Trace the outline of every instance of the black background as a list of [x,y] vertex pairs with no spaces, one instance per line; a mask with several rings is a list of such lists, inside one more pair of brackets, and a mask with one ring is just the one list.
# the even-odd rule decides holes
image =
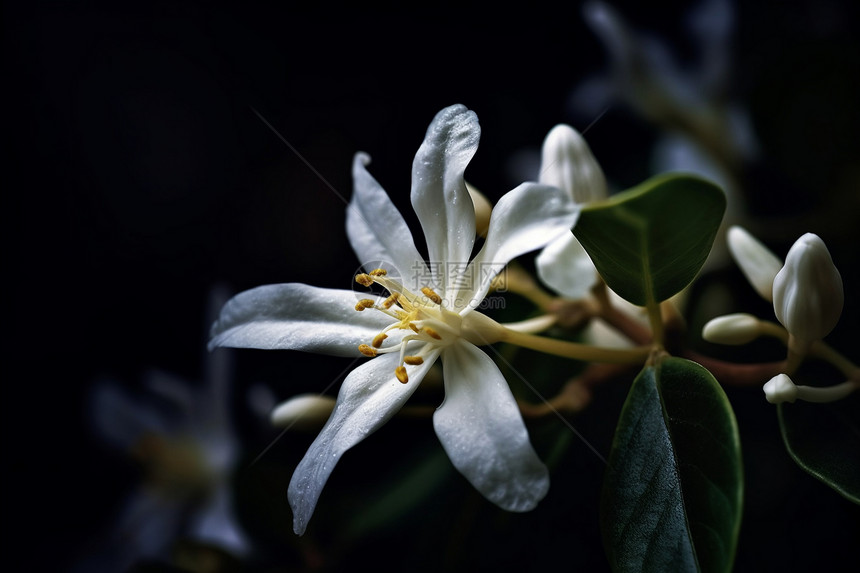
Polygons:
[[[6,146],[3,190],[5,293],[3,404],[3,520],[11,526],[4,535],[4,561],[26,565],[13,570],[58,570],[81,551],[137,477],[133,467],[98,445],[88,424],[87,401],[89,385],[104,375],[133,384],[151,367],[199,380],[205,344],[205,305],[210,287],[222,283],[235,292],[262,284],[292,281],[348,289],[356,264],[343,231],[344,201],[351,194],[350,165],[356,150],[372,154],[371,170],[412,222],[407,200],[411,160],[435,112],[459,102],[477,111],[483,130],[481,145],[466,177],[494,200],[518,183],[508,165],[523,147],[537,148],[550,127],[564,121],[582,130],[593,118],[579,117],[566,102],[579,81],[606,68],[606,52],[582,22],[580,4],[468,11],[454,3],[425,6],[406,16],[392,11],[310,14],[284,7],[157,2],[141,7],[97,7],[60,2],[5,6],[4,27]],[[738,6],[735,89],[749,109],[764,151],[762,163],[750,167],[753,195],[748,198],[769,244],[781,255],[803,231],[817,232],[825,239],[846,282],[846,314],[833,336],[833,345],[856,357],[857,232],[860,150],[858,145],[860,48],[850,2],[754,2]],[[791,491],[764,504],[749,489],[737,570],[804,570],[817,561],[857,560],[858,509],[787,463],[774,429],[774,411],[757,406],[745,412],[743,393],[736,396],[741,427],[752,428],[749,452],[761,441]],[[648,177],[647,150],[655,135],[654,128],[620,105],[613,108],[589,131],[589,142],[612,183],[621,189]],[[282,398],[337,377],[344,366],[327,359],[251,352],[239,356],[238,385],[263,380]],[[670,40],[683,55],[691,41],[681,33],[687,2],[621,6],[631,21]],[[409,556],[409,546],[383,556],[357,553],[382,569]],[[589,547],[589,558],[570,557],[570,567],[604,568],[599,547]],[[246,446],[252,458],[269,439],[248,431]],[[283,570],[300,570],[299,557],[288,552]],[[569,519],[589,522],[570,529],[594,529],[593,514]],[[235,412],[240,421],[250,415],[238,399]],[[255,109],[288,141],[283,141],[254,113]],[[281,497],[272,510],[290,513]]]

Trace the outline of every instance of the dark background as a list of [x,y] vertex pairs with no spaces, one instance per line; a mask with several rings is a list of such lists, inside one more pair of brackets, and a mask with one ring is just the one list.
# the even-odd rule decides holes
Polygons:
[[[453,3],[428,6],[407,16],[392,12],[307,14],[282,7],[158,2],[142,7],[96,7],[60,2],[4,5],[5,164],[3,217],[6,319],[2,417],[4,560],[23,570],[63,570],[105,523],[138,475],[132,464],[99,445],[88,422],[87,402],[92,382],[106,376],[134,386],[151,367],[199,380],[206,341],[205,305],[210,287],[221,283],[234,292],[262,284],[293,281],[347,289],[357,265],[342,229],[352,156],[359,149],[373,155],[372,171],[412,223],[407,197],[411,160],[435,112],[459,102],[478,112],[484,134],[466,177],[494,200],[518,183],[508,166],[523,147],[537,148],[550,127],[563,121],[583,130],[593,119],[577,115],[567,101],[576,84],[606,67],[606,52],[582,22],[579,3],[551,7],[468,11]],[[860,171],[857,21],[848,1],[799,3],[759,2],[737,5],[735,90],[748,107],[764,152],[760,162],[749,166],[751,207],[768,244],[781,256],[802,232],[817,232],[825,239],[846,283],[846,312],[831,342],[856,360],[857,224]],[[857,561],[858,509],[795,468],[781,449],[773,410],[761,407],[759,394],[730,391],[745,438],[748,471],[771,467],[780,486],[762,499],[770,474],[751,476],[737,565],[739,571],[804,570],[818,562]],[[563,511],[531,523],[518,539],[533,550],[514,554],[535,566],[605,570],[592,501],[602,466],[584,446],[572,445],[583,482],[553,481],[553,491],[580,490]],[[512,540],[478,521],[458,532],[442,516],[428,535],[429,518],[417,514],[403,522],[405,529],[341,552],[326,547],[326,534],[314,538],[338,565],[371,563],[383,570],[445,554],[480,570],[489,549]],[[615,106],[589,132],[589,143],[615,187],[634,185],[649,175],[646,157],[657,131],[623,106]],[[237,395],[252,382],[266,383],[282,399],[338,377],[345,364],[325,358],[250,352],[237,354]],[[302,437],[270,455],[282,465],[267,517],[249,501],[241,507],[248,530],[263,532],[289,526],[285,492],[289,474],[311,437]],[[682,34],[686,2],[625,4],[619,6],[631,22],[672,42],[681,55],[690,52],[690,39]],[[259,570],[302,570],[302,548],[285,533],[262,539],[274,557]],[[235,407],[248,457],[253,459],[273,437],[255,427],[245,402],[237,398]],[[363,464],[346,461],[335,484],[368,496],[374,479],[354,476]],[[611,423],[585,417],[580,423],[599,444]],[[378,448],[391,447],[401,459],[410,449],[382,431]],[[434,444],[429,423],[414,429],[418,445]],[[253,111],[257,111],[288,141],[287,146]]]

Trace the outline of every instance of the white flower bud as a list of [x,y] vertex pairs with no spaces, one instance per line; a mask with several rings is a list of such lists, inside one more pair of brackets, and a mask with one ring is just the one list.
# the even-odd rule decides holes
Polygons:
[[760,336],[762,331],[761,323],[757,317],[744,313],[738,313],[722,316],[712,319],[703,327],[702,336],[706,341],[720,344],[735,345],[740,345],[748,343]]
[[492,206],[489,200],[483,194],[466,181],[466,187],[473,202],[476,221],[476,235],[486,238],[492,211]]
[[280,404],[271,412],[270,419],[272,424],[278,427],[291,428],[302,430],[313,429],[317,430],[322,427],[334,409],[335,399],[331,397],[315,394],[303,394],[294,397]]
[[569,125],[559,124],[550,130],[543,143],[539,182],[557,187],[568,193],[575,203],[581,204],[604,199],[609,195],[606,180],[602,170],[582,136]]
[[784,402],[794,403],[797,398],[798,392],[798,388],[793,382],[790,377],[785,374],[777,374],[763,386],[767,401],[773,404],[778,404]]
[[738,226],[733,226],[728,229],[727,240],[729,249],[734,259],[749,282],[764,299],[769,301],[773,301],[773,281],[783,264],[781,260],[744,229]]
[[841,314],[844,301],[843,285],[840,274],[834,265],[829,252],[821,238],[814,234],[808,232],[798,239],[788,252],[785,264],[774,279],[773,290],[774,310],[777,318],[794,338],[800,341],[809,342],[821,339],[835,327]]

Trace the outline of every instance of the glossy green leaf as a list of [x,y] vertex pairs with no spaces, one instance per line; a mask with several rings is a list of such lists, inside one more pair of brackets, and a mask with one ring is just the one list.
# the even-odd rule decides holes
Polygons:
[[781,433],[788,452],[800,467],[854,503],[860,504],[860,396],[854,395],[838,402],[822,404],[802,402],[778,404],[778,414]]
[[631,189],[615,195],[606,201],[587,206],[583,209],[573,232],[588,253],[605,282],[618,294],[633,304],[648,306],[649,302],[661,302],[681,291],[695,278],[709,254],[725,210],[726,199],[721,189],[709,181],[687,174],[669,174],[653,178]]
[[601,499],[601,531],[613,571],[647,572],[684,571],[725,572],[731,570],[741,521],[743,484],[741,454],[737,426],[732,409],[722,389],[710,373],[698,364],[681,358],[667,358],[657,366],[647,366],[634,381],[621,413],[608,462]]

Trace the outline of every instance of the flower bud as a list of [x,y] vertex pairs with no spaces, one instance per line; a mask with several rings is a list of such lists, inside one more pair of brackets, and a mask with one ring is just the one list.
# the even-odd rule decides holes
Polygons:
[[483,194],[466,181],[466,187],[473,202],[476,221],[476,235],[482,237],[486,237],[492,212],[492,206],[489,200]]
[[543,143],[539,182],[557,187],[568,193],[575,203],[581,204],[604,199],[609,195],[606,180],[602,170],[582,136],[569,125],[559,124],[550,130]]
[[823,241],[816,234],[808,233],[798,239],[788,252],[785,264],[774,279],[773,290],[774,310],[777,318],[794,338],[800,341],[809,342],[821,339],[829,333],[836,325],[842,312],[844,297],[842,280]]
[[302,430],[317,430],[322,427],[334,409],[335,399],[331,397],[315,394],[302,394],[294,397],[278,405],[272,412],[270,416],[272,424],[278,427],[291,428]]
[[793,382],[790,377],[785,374],[777,374],[763,386],[767,401],[773,404],[778,404],[784,402],[794,403],[797,398],[798,392],[798,388]]
[[723,316],[712,319],[703,327],[702,336],[706,341],[720,344],[735,345],[747,344],[761,335],[761,324],[758,318],[752,315],[744,313],[737,313]]
[[729,249],[734,259],[749,282],[764,299],[769,301],[773,301],[773,281],[782,266],[782,261],[742,227],[733,226],[728,229],[727,240]]

